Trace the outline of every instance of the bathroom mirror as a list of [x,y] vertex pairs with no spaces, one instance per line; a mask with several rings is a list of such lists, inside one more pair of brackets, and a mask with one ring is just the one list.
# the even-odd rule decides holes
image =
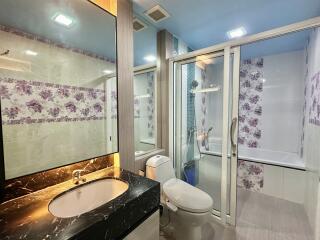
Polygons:
[[2,0],[0,4],[0,86],[3,154],[5,174],[5,179],[10,179],[117,152],[118,148],[117,93],[116,19],[113,15],[89,1],[85,0],[70,0],[66,1],[44,0]]
[[134,80],[134,120],[135,152],[135,156],[139,156],[149,152],[157,148],[156,137],[157,132],[156,123],[157,115],[156,108],[157,98],[156,100],[157,93],[156,68],[157,46],[157,35],[158,29],[146,19],[135,13],[133,22],[134,34]]

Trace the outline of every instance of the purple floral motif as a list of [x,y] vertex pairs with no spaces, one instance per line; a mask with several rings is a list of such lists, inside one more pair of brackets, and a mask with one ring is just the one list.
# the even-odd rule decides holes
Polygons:
[[312,77],[310,82],[311,86],[311,97],[310,95],[311,101],[311,105],[309,109],[309,123],[319,126],[320,126],[320,83],[319,85],[320,79],[320,71],[319,71]]
[[256,127],[258,123],[258,119],[256,118],[252,118],[248,120],[249,125],[252,127]]
[[240,93],[239,96],[239,100],[242,101],[246,99],[246,94]]
[[245,78],[247,74],[247,70],[243,69],[245,70],[240,70],[240,77],[244,78],[244,76]]
[[255,88],[256,91],[261,92],[263,91],[263,83],[261,82],[262,83],[258,83]]
[[96,105],[95,103],[93,107],[96,112],[102,112],[102,106],[98,103],[96,103]]
[[53,94],[52,93],[50,90],[44,90],[39,93],[39,94],[41,98],[45,100],[49,100],[52,101]]
[[256,142],[258,141],[249,141],[248,143],[248,147],[251,148],[257,148],[258,143]]
[[66,103],[65,105],[66,109],[70,112],[76,112],[77,108],[75,104],[74,103],[70,101],[71,102]]
[[250,133],[250,128],[246,125],[242,127],[241,130],[241,131],[246,133]]
[[246,116],[244,115],[239,115],[239,122],[244,123],[246,119]]
[[94,99],[98,98],[97,97],[97,93],[93,90],[89,90],[91,91],[88,91],[88,94],[89,98]]
[[244,185],[245,189],[249,190],[250,189],[254,187],[254,183],[251,181],[247,179],[242,179],[243,187]]
[[2,99],[10,99],[11,94],[9,92],[8,88],[5,86],[4,85],[0,85],[0,95]]
[[259,175],[262,171],[263,170],[259,167],[255,165],[250,165],[249,170],[249,174]]
[[80,92],[80,93],[75,94],[74,98],[78,101],[84,100],[84,93]]
[[257,104],[257,102],[258,102],[260,98],[259,95],[256,95],[252,96],[249,98],[249,102],[252,104]]
[[251,88],[252,85],[250,81],[248,80],[246,81],[244,81],[242,85],[244,88]]
[[250,73],[250,79],[253,80],[257,80],[261,77],[261,73],[258,71],[254,71]]
[[17,116],[19,112],[20,111],[18,107],[12,107],[10,108],[5,108],[4,111],[4,115],[7,115],[9,119],[15,119]]
[[89,115],[90,111],[90,109],[89,108],[85,108],[80,111],[82,115],[87,116]]
[[62,97],[65,97],[66,98],[70,96],[70,93],[68,89],[63,88],[59,88],[57,91],[58,95]]
[[258,139],[262,138],[261,137],[261,130],[259,129],[257,129],[253,134],[254,137]]
[[239,145],[240,144],[244,144],[245,140],[243,137],[239,137],[238,140]]
[[28,102],[26,102],[26,107],[27,105],[28,109],[32,109],[34,112],[38,112],[41,113],[43,108],[43,106],[36,100],[32,100]]
[[261,106],[257,106],[254,111],[255,114],[260,116],[262,113],[262,107]]
[[55,108],[51,108],[48,110],[48,114],[52,116],[53,117],[57,117],[58,116],[60,112],[60,108],[56,107]]
[[21,94],[22,95],[31,95],[32,93],[32,86],[30,85],[25,81],[18,81],[15,87],[17,92]]
[[246,103],[242,105],[242,109],[244,110],[248,110],[247,111],[251,110],[251,108],[249,104],[250,103]]

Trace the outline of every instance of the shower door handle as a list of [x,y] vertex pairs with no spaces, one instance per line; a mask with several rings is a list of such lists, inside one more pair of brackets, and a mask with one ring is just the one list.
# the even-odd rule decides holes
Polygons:
[[234,136],[237,122],[237,117],[236,117],[232,119],[232,121],[230,129],[230,134],[231,144],[231,148],[232,156],[236,156],[236,152],[237,146],[234,140]]

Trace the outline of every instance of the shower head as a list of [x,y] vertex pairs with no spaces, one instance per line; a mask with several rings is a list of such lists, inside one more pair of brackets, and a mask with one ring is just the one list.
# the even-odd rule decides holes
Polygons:
[[191,83],[191,87],[192,89],[196,89],[198,85],[198,81],[197,80],[193,80]]

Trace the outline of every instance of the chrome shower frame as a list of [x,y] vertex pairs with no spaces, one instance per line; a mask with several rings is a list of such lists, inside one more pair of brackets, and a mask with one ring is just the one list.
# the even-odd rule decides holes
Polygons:
[[[288,34],[313,28],[320,27],[320,17],[316,17],[310,19],[285,26],[277,28],[256,34],[229,41],[209,47],[174,57],[169,59],[169,118],[169,155],[174,160],[174,164],[177,164],[175,159],[179,154],[176,148],[178,138],[181,134],[177,128],[176,123],[175,114],[178,109],[179,112],[179,106],[175,106],[175,99],[178,98],[180,93],[176,91],[176,79],[181,79],[179,67],[183,63],[192,62],[196,57],[205,55],[220,56],[224,55],[224,87],[223,106],[224,104],[223,121],[224,124],[223,129],[222,174],[221,185],[222,189],[221,196],[221,212],[213,212],[216,219],[224,224],[236,225],[236,188],[237,166],[237,135],[238,131],[237,127],[233,124],[231,132],[228,123],[229,114],[226,110],[229,103],[229,94],[226,89],[228,86],[230,68],[229,64],[230,56],[234,52],[233,91],[233,97],[232,101],[234,105],[238,106],[239,78],[239,71],[236,70],[240,63],[240,46],[247,44],[278,37]],[[231,172],[231,180],[230,199],[227,199],[227,178],[228,170]],[[237,122],[238,112],[238,108],[233,105],[231,116],[232,122]],[[231,169],[228,168],[228,146],[231,146],[232,139]],[[227,200],[230,205],[230,213],[227,215]],[[232,137],[229,134],[230,132],[234,133]]]

